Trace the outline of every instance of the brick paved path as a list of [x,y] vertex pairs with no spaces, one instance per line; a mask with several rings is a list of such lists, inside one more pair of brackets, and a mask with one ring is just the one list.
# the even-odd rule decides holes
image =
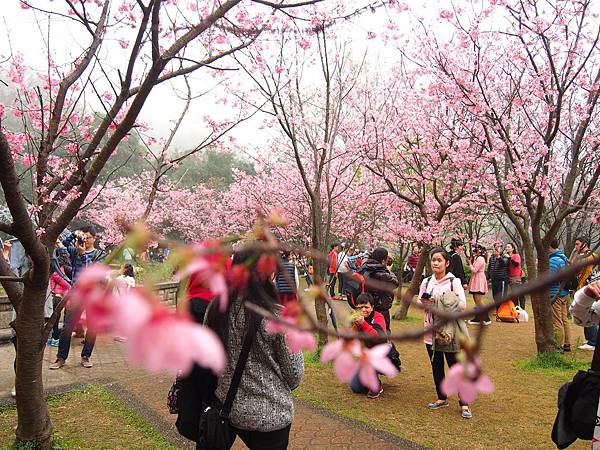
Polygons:
[[[105,386],[162,433],[179,448],[194,448],[189,442],[179,436],[174,427],[175,417],[169,414],[166,408],[166,394],[172,382],[171,377],[150,375],[138,369],[127,366],[124,356],[122,344],[114,342],[107,337],[99,337],[92,358],[94,365],[93,369],[85,369],[79,365],[80,360],[81,344],[79,339],[73,339],[72,349],[66,366],[59,370],[48,371],[47,367],[56,357],[56,349],[48,347],[45,353],[44,385],[50,391],[60,391],[82,383],[92,383]],[[351,420],[342,418],[305,402],[297,400],[295,419],[293,423],[290,438],[290,449],[344,449],[369,448],[369,450],[398,449],[420,449],[417,445]],[[12,364],[14,353],[13,345],[2,345],[0,349],[0,397],[7,398],[13,385],[14,379]],[[238,439],[233,449],[246,448]]]

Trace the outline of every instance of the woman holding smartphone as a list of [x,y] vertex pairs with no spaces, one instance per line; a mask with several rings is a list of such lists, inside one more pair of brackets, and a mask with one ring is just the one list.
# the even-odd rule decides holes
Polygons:
[[[432,306],[436,298],[447,294],[456,295],[459,310],[464,310],[467,304],[464,290],[460,279],[447,270],[450,264],[450,255],[441,247],[435,247],[430,253],[432,276],[422,282],[417,303],[422,306],[427,307]],[[449,367],[457,363],[457,354],[460,350],[459,346],[453,351],[435,349],[437,343],[431,331],[424,335],[424,340],[431,363],[433,378],[438,399],[426,405],[429,409],[434,410],[449,406],[447,396],[441,391],[441,384],[445,374],[445,359]],[[461,416],[466,419],[472,418],[472,413],[468,405],[459,399],[459,403],[461,407]],[[427,309],[424,315],[424,325],[426,329],[433,325],[434,315]],[[455,339],[460,338],[457,333]]]

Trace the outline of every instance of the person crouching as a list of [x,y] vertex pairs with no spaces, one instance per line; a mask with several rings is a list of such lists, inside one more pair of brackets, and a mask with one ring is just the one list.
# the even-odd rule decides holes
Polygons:
[[[356,303],[356,309],[353,318],[353,325],[352,329],[357,332],[366,334],[382,338],[365,342],[367,347],[371,347],[387,340],[387,336],[386,323],[383,314],[374,310],[374,300],[372,294],[366,293],[358,296]],[[380,388],[376,391],[370,390],[360,382],[359,377],[357,372],[351,381],[350,386],[354,393],[366,393],[368,398],[378,398],[383,392],[383,387],[381,381],[379,383]]]

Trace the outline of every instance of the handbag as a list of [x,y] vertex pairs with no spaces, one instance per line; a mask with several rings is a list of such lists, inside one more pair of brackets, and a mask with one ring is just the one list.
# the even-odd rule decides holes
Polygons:
[[224,403],[222,404],[216,399],[211,403],[206,405],[200,416],[197,444],[196,449],[217,450],[227,450],[231,448],[235,439],[236,435],[232,430],[229,421],[229,416],[235,396],[237,392],[252,344],[257,331],[258,323],[255,316],[251,314],[242,346]]
[[578,439],[591,440],[600,436],[599,402],[600,396],[600,350],[596,345],[590,370],[586,371],[578,371],[571,382],[565,383],[560,389],[558,395],[558,412],[552,430],[551,437],[558,449],[565,449]]

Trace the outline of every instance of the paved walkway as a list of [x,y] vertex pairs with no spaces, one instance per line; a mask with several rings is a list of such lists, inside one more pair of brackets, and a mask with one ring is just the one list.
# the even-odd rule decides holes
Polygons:
[[[188,441],[178,435],[174,426],[175,416],[170,415],[166,407],[166,394],[172,382],[169,376],[150,375],[141,370],[128,366],[124,356],[123,345],[113,341],[106,337],[99,337],[92,359],[95,366],[91,369],[86,369],[79,365],[81,344],[79,339],[73,339],[71,353],[66,366],[59,370],[44,370],[44,385],[49,392],[60,392],[83,384],[92,383],[104,386],[122,400],[162,433],[179,448],[194,448]],[[370,450],[397,449],[417,449],[421,447],[382,431],[376,430],[358,422],[343,418],[308,403],[297,400],[295,419],[292,426],[289,449],[345,449],[366,448]],[[12,345],[2,345],[0,349],[0,398],[8,399],[13,385],[14,377],[12,366],[14,351]],[[47,347],[44,358],[46,368],[56,357],[56,348]],[[238,440],[233,449],[247,448]]]

